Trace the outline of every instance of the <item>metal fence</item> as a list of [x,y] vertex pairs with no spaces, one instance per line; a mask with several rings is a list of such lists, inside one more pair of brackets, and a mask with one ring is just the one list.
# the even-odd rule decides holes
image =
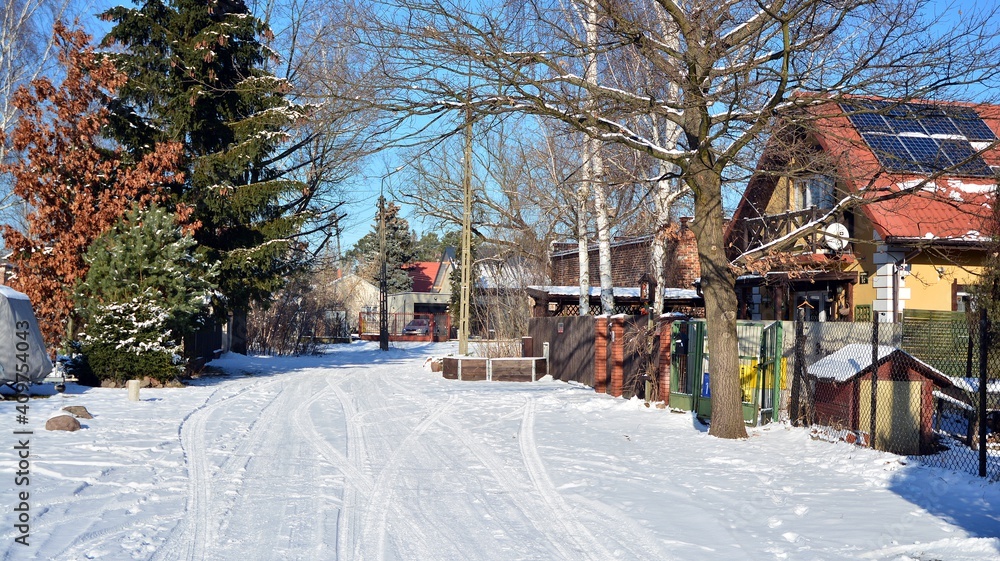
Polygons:
[[985,315],[919,316],[905,317],[901,324],[869,323],[795,323],[791,349],[794,374],[788,405],[789,418],[795,423],[810,426],[815,437],[841,441],[906,455],[919,455],[923,463],[976,474],[1000,481],[1000,340],[990,342],[991,329]]

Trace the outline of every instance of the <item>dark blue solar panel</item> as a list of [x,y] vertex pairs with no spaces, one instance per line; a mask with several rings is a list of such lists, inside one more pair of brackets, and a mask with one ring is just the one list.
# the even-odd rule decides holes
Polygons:
[[898,137],[892,136],[872,134],[862,134],[862,136],[885,169],[893,171],[924,172],[920,164],[915,163]]
[[921,118],[920,120],[928,134],[956,135],[962,134],[953,121],[949,117],[936,115]]
[[873,132],[888,133],[893,133],[892,127],[887,124],[883,116],[880,114],[871,112],[882,110],[878,103],[870,102],[857,102],[854,104],[841,104],[841,108],[848,114],[848,117],[856,129],[861,133]]
[[981,156],[977,155],[969,141],[992,141],[997,139],[996,135],[973,109],[966,107],[911,103],[893,103],[876,100],[854,100],[840,105],[880,162],[887,170],[901,172],[932,173],[946,171],[957,175],[991,177],[994,173]]
[[993,175],[992,171],[983,158],[977,154],[967,142],[958,140],[940,140],[939,142],[943,151],[955,166],[952,171],[957,175],[988,177]]
[[948,112],[951,116],[952,120],[964,136],[973,141],[993,141],[997,138],[994,132],[990,129],[979,115],[973,109],[964,107],[951,107]]
[[901,132],[913,132],[923,134],[927,134],[921,120],[919,120],[912,114],[910,115],[900,116],[886,115],[885,119],[892,130],[892,132],[897,134]]
[[927,137],[912,137],[904,136],[899,138],[902,143],[912,156],[912,160],[918,164],[926,173],[931,173],[943,170],[951,166],[951,163],[935,139]]

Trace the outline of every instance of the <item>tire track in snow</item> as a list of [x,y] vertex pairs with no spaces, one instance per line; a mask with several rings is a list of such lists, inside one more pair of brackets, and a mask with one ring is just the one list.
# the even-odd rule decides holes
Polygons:
[[[281,379],[262,382],[248,383],[234,393],[211,403],[212,399],[222,388],[212,393],[203,405],[191,412],[182,422],[179,431],[189,478],[187,504],[182,522],[176,526],[153,558],[174,561],[179,559],[202,560],[206,558],[206,543],[215,544],[215,529],[210,516],[212,495],[211,491],[213,475],[210,470],[205,435],[207,421],[213,412],[252,390],[262,390],[281,383]],[[223,467],[238,456],[230,455]],[[186,551],[186,557],[179,554],[182,549]],[[183,536],[184,542],[178,543]]]
[[362,523],[360,539],[355,543],[354,554],[355,559],[373,558],[369,553],[366,557],[365,553],[374,550],[374,559],[385,561],[386,522],[396,482],[398,481],[403,452],[407,451],[457,400],[457,396],[451,395],[447,403],[437,408],[414,428],[394,451],[376,479],[374,487],[366,505]]
[[[551,520],[561,528],[563,535],[575,544],[573,556],[566,559],[591,559],[597,561],[604,561],[615,558],[614,554],[606,549],[576,518],[575,511],[564,500],[551,481],[538,452],[534,434],[534,425],[536,416],[534,399],[529,398],[525,406],[518,439],[521,453],[528,476],[551,515]],[[584,528],[583,532],[578,530]]]

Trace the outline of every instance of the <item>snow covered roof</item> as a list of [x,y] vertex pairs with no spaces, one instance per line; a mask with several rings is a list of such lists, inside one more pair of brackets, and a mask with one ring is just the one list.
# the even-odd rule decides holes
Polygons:
[[[872,366],[872,345],[868,344],[854,343],[846,345],[837,351],[810,365],[807,369],[807,373],[819,379],[831,380],[837,382],[845,382],[865,371]],[[928,375],[947,385],[951,385],[949,378],[938,370],[908,353],[898,348],[879,344],[877,348],[877,360],[880,362],[893,353],[899,353],[920,367]]]
[[[574,296],[578,297],[580,294],[580,287],[575,285],[567,286],[536,286],[527,287],[554,296]],[[666,287],[663,289],[664,297],[668,300],[692,300],[700,298],[695,289],[687,289]],[[613,293],[616,298],[632,298],[639,299],[641,290],[637,287],[614,287]],[[599,298],[601,291],[600,287],[590,286],[590,296]]]
[[[952,382],[957,388],[970,392],[975,393],[979,391],[979,378],[949,377]],[[991,394],[1000,394],[1000,380],[995,379],[987,381],[987,392]]]

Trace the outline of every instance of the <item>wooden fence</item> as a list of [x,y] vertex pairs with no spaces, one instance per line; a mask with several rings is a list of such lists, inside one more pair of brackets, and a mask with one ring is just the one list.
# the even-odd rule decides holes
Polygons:
[[595,317],[590,316],[578,317],[535,317],[529,319],[528,335],[533,339],[533,356],[542,356],[544,343],[549,343],[549,373],[553,378],[565,381],[575,381],[590,386],[594,386],[595,334],[594,328]]

